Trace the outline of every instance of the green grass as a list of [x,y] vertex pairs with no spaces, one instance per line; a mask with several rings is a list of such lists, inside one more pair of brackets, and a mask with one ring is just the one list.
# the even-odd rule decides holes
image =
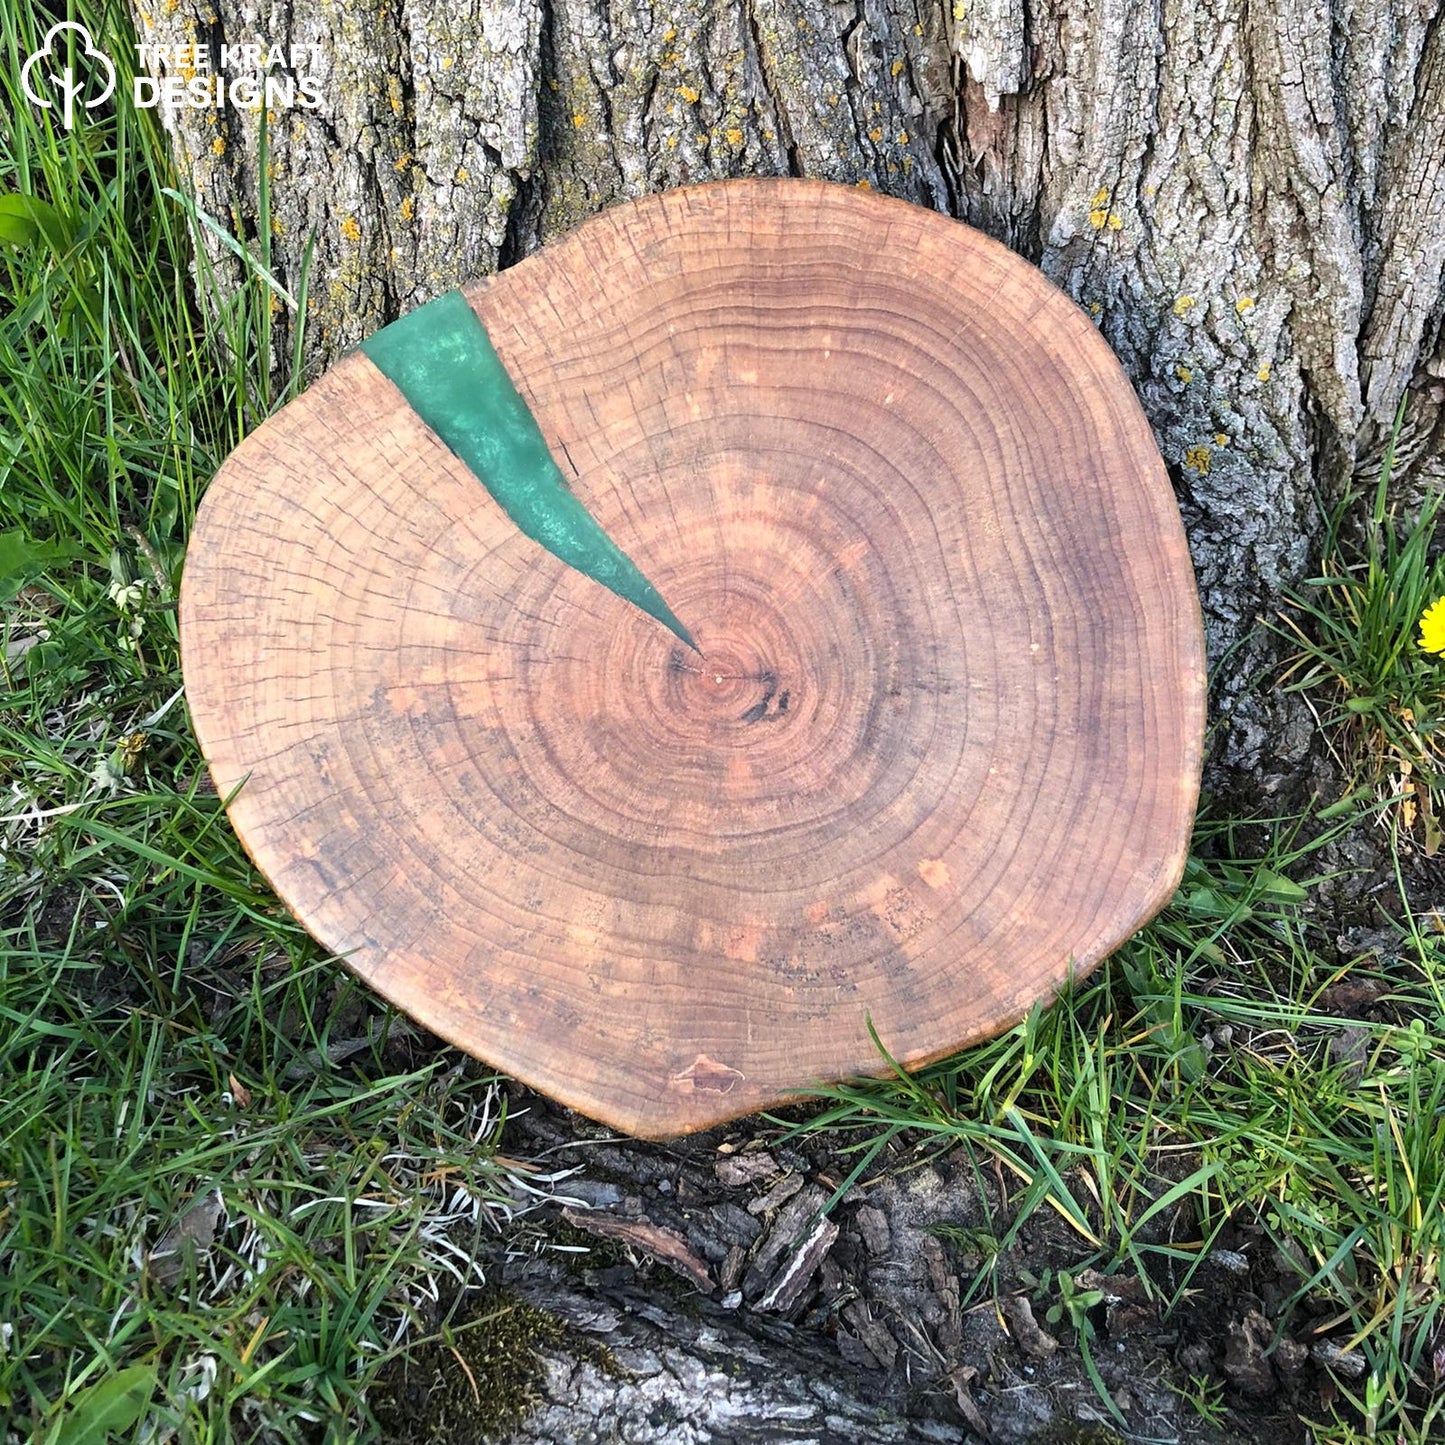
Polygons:
[[[58,133],[18,95],[18,63],[44,26],[28,2],[0,12],[0,194],[18,195],[0,251],[0,576],[6,692],[0,714],[0,1405],[16,1432],[66,1442],[103,1417],[152,1420],[156,1438],[293,1440],[374,1435],[366,1387],[400,1348],[422,1348],[435,1302],[476,1281],[479,1230],[518,1230],[525,1193],[493,1157],[502,1115],[494,1080],[394,1018],[300,932],[241,852],[206,779],[180,691],[174,603],[186,539],[205,482],[232,445],[300,386],[295,349],[277,367],[272,326],[288,299],[271,283],[264,239],[224,301],[204,264],[192,278],[194,213],[151,116],[126,109]],[[1315,1431],[1317,1441],[1438,1437],[1439,1275],[1445,1144],[1445,949],[1436,920],[1407,917],[1375,954],[1343,959],[1306,919],[1312,854],[1302,838],[1359,823],[1336,815],[1244,830],[1222,820],[1203,822],[1184,886],[1171,908],[1075,994],[965,1057],[915,1075],[835,1088],[804,1127],[853,1151],[862,1170],[889,1140],[967,1149],[1010,1182],[1008,1209],[966,1235],[983,1261],[967,1297],[986,1296],[1000,1255],[1041,1210],[1060,1218],[1078,1243],[1075,1271],[1048,1284],[1048,1309],[1088,1323],[1073,1275],[1089,1265],[1142,1272],[1168,1303],[1190,1297],[1200,1259],[1227,1228],[1258,1228],[1290,1264],[1297,1301],[1367,1364]],[[1403,537],[1377,504],[1366,561],[1329,570],[1312,592],[1300,684],[1340,687],[1339,716],[1394,768],[1401,720],[1428,742],[1439,709],[1438,678],[1407,645],[1419,608],[1440,579],[1427,557],[1432,513]],[[1342,981],[1370,988],[1369,1017],[1346,1020],[1330,1001]],[[1215,1380],[1191,1381],[1201,1412],[1228,1410]],[[111,29],[81,9],[113,56],[128,54]]]
[[1359,514],[1362,498],[1350,491],[1325,521],[1325,572],[1304,584],[1308,590],[1293,598],[1280,629],[1299,649],[1282,680],[1286,687],[1321,703],[1325,728],[1337,739],[1348,772],[1377,793],[1408,839],[1417,836],[1429,856],[1437,853],[1443,836],[1438,816],[1445,802],[1445,659],[1424,652],[1418,644],[1420,620],[1428,605],[1445,594],[1445,560],[1433,546],[1442,496],[1432,492],[1408,525],[1389,506],[1390,480],[1407,398],[1402,398],[1360,538],[1352,541],[1348,523]]
[[[526,1195],[492,1158],[503,1115],[494,1079],[419,1039],[317,950],[276,903],[238,847],[206,778],[180,693],[175,598],[185,541],[204,482],[241,434],[285,399],[270,387],[272,292],[257,269],[211,330],[200,320],[189,272],[195,218],[165,193],[178,187],[152,116],[125,108],[65,132],[51,129],[18,93],[19,58],[36,47],[36,15],[26,4],[0,13],[0,193],[29,198],[45,225],[9,230],[0,250],[0,571],[6,692],[0,725],[0,1415],[36,1440],[71,1440],[132,1397],[153,1426],[195,1439],[312,1439],[319,1424],[340,1437],[366,1426],[360,1392],[402,1336],[418,1337],[433,1302],[479,1281],[478,1238],[516,1216]],[[93,14],[82,16],[118,61],[129,51]],[[167,1261],[155,1251],[177,1229],[191,1240]]]

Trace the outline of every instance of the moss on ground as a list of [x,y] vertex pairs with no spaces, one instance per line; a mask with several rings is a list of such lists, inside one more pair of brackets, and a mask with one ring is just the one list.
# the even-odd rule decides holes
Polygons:
[[1030,1437],[1029,1445],[1125,1445],[1124,1437],[1108,1427],[1094,1423],[1084,1424],[1073,1421],[1053,1421],[1042,1432]]
[[562,1348],[616,1375],[623,1371],[609,1351],[546,1310],[528,1304],[508,1291],[494,1287],[481,1291],[465,1314],[438,1337],[430,1337],[388,1364],[368,1392],[368,1402],[385,1439],[416,1445],[480,1445],[503,1436],[523,1422],[540,1401],[544,1350]]

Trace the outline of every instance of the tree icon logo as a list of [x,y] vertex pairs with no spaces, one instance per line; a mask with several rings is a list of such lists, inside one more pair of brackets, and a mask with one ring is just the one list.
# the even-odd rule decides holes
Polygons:
[[[47,33],[40,49],[28,57],[21,70],[21,85],[27,97],[43,110],[55,108],[51,92],[58,92],[61,99],[62,122],[66,130],[73,128],[75,103],[88,89],[87,81],[104,80],[98,92],[83,101],[84,108],[91,109],[103,103],[114,91],[116,78],[114,65],[108,56],[95,46],[92,36],[84,25],[73,21],[59,21]],[[56,41],[66,31],[73,32],[74,50],[91,62],[79,81],[67,55],[56,54]]]

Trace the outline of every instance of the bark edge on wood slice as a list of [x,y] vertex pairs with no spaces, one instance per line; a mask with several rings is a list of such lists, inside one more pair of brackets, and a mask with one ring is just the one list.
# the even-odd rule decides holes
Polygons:
[[746,179],[672,191],[620,206],[466,293],[580,499],[689,626],[705,657],[523,536],[362,353],[349,355],[234,450],[204,497],[183,578],[181,632],[187,696],[207,759],[245,847],[303,925],[379,992],[447,1039],[600,1121],[648,1137],[672,1137],[795,1097],[813,1082],[887,1071],[868,1028],[899,1064],[916,1067],[1000,1031],[1089,970],[1165,904],[1181,877],[1198,790],[1204,715],[1203,633],[1189,556],[1167,474],[1132,388],[1088,318],[1036,270],[968,226],[898,201],[823,182]]

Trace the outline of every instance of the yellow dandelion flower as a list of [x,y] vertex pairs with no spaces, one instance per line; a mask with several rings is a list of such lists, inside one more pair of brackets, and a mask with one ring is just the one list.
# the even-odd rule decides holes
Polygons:
[[1420,620],[1420,635],[1418,641],[1420,647],[1429,652],[1445,655],[1445,595],[1434,601],[1425,611]]

